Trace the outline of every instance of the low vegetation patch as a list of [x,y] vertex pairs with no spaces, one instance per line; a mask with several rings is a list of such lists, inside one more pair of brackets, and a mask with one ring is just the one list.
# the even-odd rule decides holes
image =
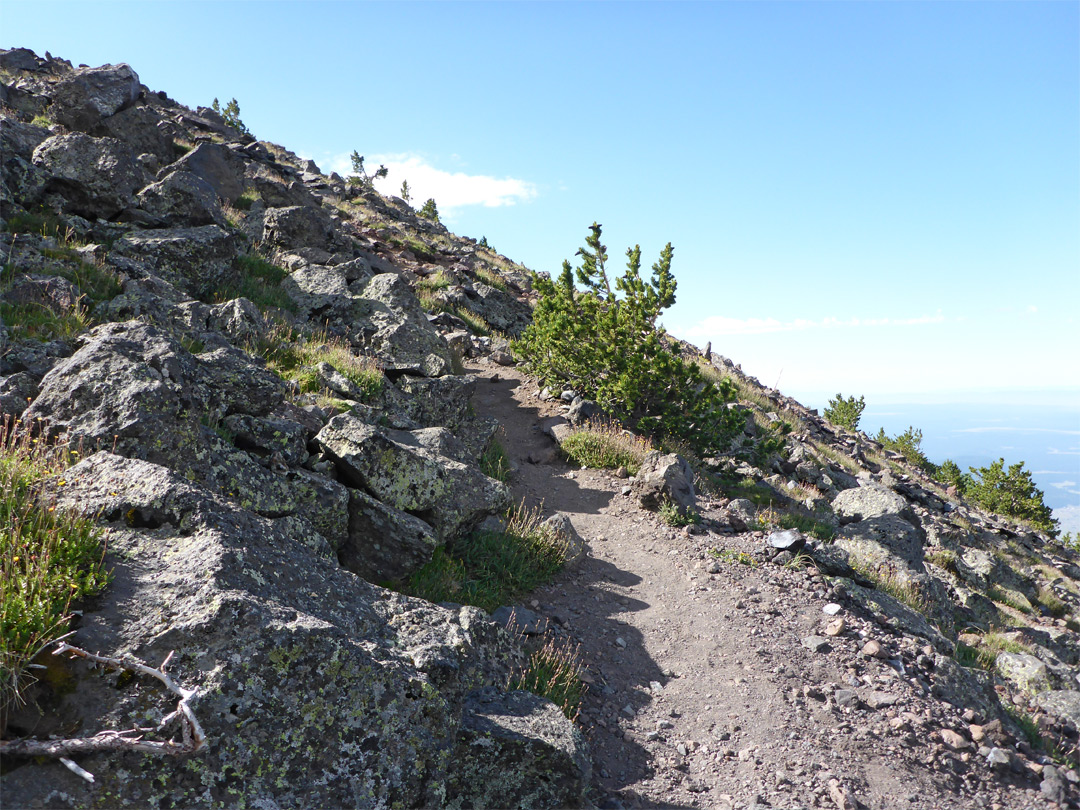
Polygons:
[[712,556],[720,560],[728,563],[745,565],[752,568],[756,568],[760,565],[751,555],[746,552],[729,549],[719,549],[713,548],[709,552]]
[[654,447],[649,440],[632,434],[613,423],[593,421],[573,431],[560,443],[560,448],[569,459],[583,466],[604,469],[614,469],[625,467],[630,475],[636,475],[646,455]]
[[667,525],[673,527],[684,527],[694,525],[702,520],[699,513],[693,510],[682,511],[674,503],[668,502],[664,502],[659,508],[658,513],[661,520]]
[[587,687],[582,678],[583,667],[579,648],[571,647],[568,641],[559,642],[550,639],[543,647],[529,655],[528,662],[523,670],[512,675],[506,688],[525,690],[546,698],[560,708],[569,720],[576,722]]
[[301,394],[324,394],[323,387],[313,367],[322,362],[327,363],[344,376],[360,390],[362,403],[373,400],[381,391],[386,378],[377,360],[369,356],[359,355],[342,339],[321,334],[310,336],[302,334],[279,322],[270,331],[267,336],[248,347],[251,353],[265,358],[268,368],[284,379],[296,383]]
[[102,568],[105,535],[91,520],[62,511],[39,496],[35,485],[47,476],[60,474],[77,455],[61,445],[47,445],[43,439],[34,438],[24,425],[8,416],[0,428],[0,526],[0,579],[4,583],[0,600],[0,712],[24,700],[24,690],[32,681],[33,658],[67,630],[72,602],[102,590],[110,578]]
[[490,612],[501,606],[513,604],[522,596],[549,581],[562,567],[566,559],[568,538],[548,526],[542,525],[538,510],[529,510],[522,504],[507,515],[507,528],[503,531],[477,531],[435,552],[432,561],[411,576],[401,590],[407,594],[435,602],[447,601],[478,606]]
[[242,297],[249,300],[261,309],[279,309],[291,312],[298,310],[296,304],[281,287],[281,282],[289,275],[284,269],[255,254],[239,255],[236,260],[237,276],[234,282],[217,290],[214,296],[215,303]]
[[861,565],[853,559],[851,563],[853,569],[862,577],[871,582],[876,589],[891,596],[918,613],[925,615],[929,612],[930,604],[925,595],[914,585],[905,581],[892,569],[884,566],[876,568],[869,566]]

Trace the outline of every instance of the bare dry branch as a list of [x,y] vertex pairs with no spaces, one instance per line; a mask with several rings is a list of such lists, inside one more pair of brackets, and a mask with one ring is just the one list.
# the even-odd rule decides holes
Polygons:
[[[83,778],[93,782],[93,776],[68,759],[71,755],[109,751],[136,751],[158,755],[179,756],[195,753],[202,749],[207,741],[190,703],[198,694],[198,689],[185,689],[177,684],[166,670],[174,655],[171,651],[157,670],[129,657],[116,658],[98,655],[61,641],[53,655],[67,653],[102,665],[151,676],[160,682],[172,693],[180,698],[175,710],[168,715],[154,728],[135,728],[123,731],[103,731],[91,737],[48,740],[22,739],[0,742],[0,755],[44,756],[60,758],[64,765]],[[176,721],[180,721],[182,742],[143,739],[145,734],[162,731]]]

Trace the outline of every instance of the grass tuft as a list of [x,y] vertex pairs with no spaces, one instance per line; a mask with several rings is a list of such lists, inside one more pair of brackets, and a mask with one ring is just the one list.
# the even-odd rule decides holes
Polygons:
[[33,661],[36,655],[67,630],[72,602],[101,590],[108,583],[109,574],[103,571],[104,533],[92,520],[59,510],[38,494],[36,484],[44,478],[61,473],[79,455],[62,444],[49,444],[33,434],[22,422],[6,416],[0,430],[0,527],[0,580],[5,584],[0,599],[0,712],[25,701],[24,690],[33,683]]
[[520,597],[547,582],[560,570],[566,559],[568,538],[543,524],[537,510],[529,510],[522,504],[508,514],[508,525],[504,532],[478,531],[442,549],[437,549],[431,561],[409,578],[402,589],[404,593],[434,602],[448,601],[478,606],[490,612],[501,606],[512,604]]
[[236,260],[239,276],[236,281],[218,289],[213,297],[219,303],[241,297],[247,298],[261,309],[275,308],[291,312],[297,312],[297,305],[281,287],[281,283],[288,275],[284,269],[255,254],[239,255]]
[[569,459],[583,466],[596,468],[613,469],[624,466],[631,475],[636,475],[647,453],[654,448],[649,439],[636,436],[622,429],[615,423],[594,421],[572,431],[560,444],[560,448]]
[[531,654],[524,669],[511,676],[507,688],[525,690],[546,698],[559,707],[567,718],[573,722],[578,718],[582,701],[587,688],[582,678],[583,667],[579,647],[571,648],[569,641],[559,642],[551,639],[541,648]]

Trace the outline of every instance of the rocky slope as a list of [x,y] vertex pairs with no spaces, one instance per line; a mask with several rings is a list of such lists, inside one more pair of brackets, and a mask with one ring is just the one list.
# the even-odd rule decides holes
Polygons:
[[[82,757],[93,784],[54,763],[4,756],[5,806],[492,806],[645,805],[903,807],[1076,806],[1080,711],[1080,569],[1076,555],[1036,532],[971,507],[862,435],[843,431],[724,360],[683,347],[717,378],[732,378],[748,415],[746,444],[781,418],[795,425],[782,450],[756,464],[722,458],[695,461],[697,525],[674,532],[642,507],[642,484],[566,466],[541,428],[565,436],[548,418],[581,414],[513,370],[507,342],[529,323],[530,275],[524,268],[380,195],[239,131],[211,109],[192,110],[144,87],[127,65],[82,68],[17,49],[0,53],[0,213],[6,225],[0,293],[0,409],[77,445],[86,460],[44,483],[44,494],[107,524],[112,585],[83,610],[72,644],[158,664],[173,650],[170,673],[201,691],[196,706],[209,743],[199,754],[172,761],[129,752]],[[523,498],[567,513],[592,552],[533,601],[538,637],[583,642],[591,688],[577,725],[540,697],[506,690],[509,672],[522,661],[516,640],[478,608],[429,604],[379,587],[424,566],[436,549]],[[55,661],[32,706],[4,717],[5,738],[83,735],[155,722],[171,709],[168,695],[134,679]],[[482,474],[477,462],[502,423],[516,468],[509,487]],[[612,627],[606,603],[628,612],[637,599],[656,609],[627,620],[634,633]]]

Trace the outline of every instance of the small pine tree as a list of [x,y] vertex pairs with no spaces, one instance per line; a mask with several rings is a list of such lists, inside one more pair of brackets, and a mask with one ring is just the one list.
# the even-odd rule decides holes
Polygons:
[[861,415],[865,407],[865,399],[861,395],[857,401],[852,395],[845,399],[839,392],[835,398],[831,399],[828,406],[824,412],[824,417],[834,424],[852,431],[857,430]]
[[220,104],[218,98],[215,97],[212,104],[212,109],[221,115],[227,125],[236,130],[243,135],[251,136],[251,133],[240,118],[240,109],[236,98],[231,99],[223,110]]
[[[675,303],[676,283],[670,269],[673,252],[671,244],[665,246],[648,282],[641,277],[641,252],[638,246],[627,250],[627,271],[612,284],[606,268],[607,250],[601,241],[601,226],[593,223],[584,247],[577,252],[582,264],[575,269],[566,260],[557,280],[536,276],[533,281],[540,296],[531,324],[513,348],[547,384],[566,384],[599,403],[605,412],[647,433],[686,442],[704,455],[726,451],[745,425],[745,415],[726,406],[735,396],[734,386],[726,380],[716,385],[705,379],[697,365],[684,361],[656,321],[663,310]],[[584,288],[577,290],[575,280]]]
[[954,486],[959,494],[964,494],[968,486],[971,482],[971,477],[967,474],[962,472],[957,464],[950,459],[946,459],[938,468],[934,478],[948,486]]
[[440,220],[435,201],[433,198],[429,198],[418,212],[419,216],[426,218],[435,222],[439,222]]
[[410,188],[408,184],[407,180],[403,180],[401,188],[400,193],[401,198],[408,204],[411,200],[411,195]]
[[382,164],[373,174],[369,174],[365,168],[364,163],[365,158],[354,149],[350,157],[353,173],[353,175],[348,178],[347,182],[355,185],[362,185],[366,187],[371,188],[375,179],[385,178],[388,174],[388,169]]
[[1042,491],[1035,486],[1030,471],[1024,470],[1024,461],[1011,465],[1006,472],[1003,458],[986,467],[970,468],[972,476],[965,495],[983,507],[999,514],[1023,519],[1055,538],[1059,532],[1059,522],[1053,517],[1052,510],[1044,503]]

